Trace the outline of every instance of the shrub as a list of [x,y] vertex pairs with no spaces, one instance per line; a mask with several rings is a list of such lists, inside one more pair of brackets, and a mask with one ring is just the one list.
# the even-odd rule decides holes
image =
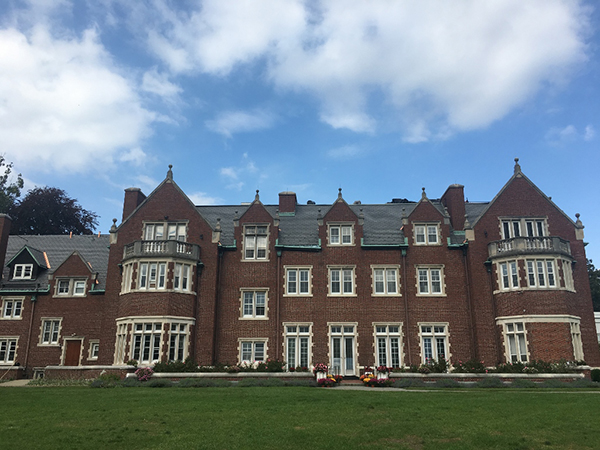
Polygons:
[[158,388],[166,388],[171,387],[173,386],[173,382],[171,380],[162,378],[155,378],[150,380],[145,383],[144,384],[145,387]]
[[595,369],[591,370],[591,380],[594,382],[600,382],[600,369]]
[[421,379],[401,379],[394,382],[393,387],[398,388],[411,388],[409,387],[420,388],[425,387],[425,385]]
[[568,388],[572,386],[572,383],[567,382],[556,379],[549,379],[544,381],[541,385],[541,387],[548,388],[557,389],[564,388]]
[[511,388],[537,388],[539,384],[535,382],[527,379],[517,378],[515,379],[514,379],[510,385]]
[[177,384],[178,387],[187,388],[213,387],[231,387],[231,382],[226,380],[214,379],[191,378],[187,378],[180,381]]
[[247,378],[240,380],[237,384],[238,387],[277,387],[284,386],[284,381],[278,378],[259,379],[253,378]]
[[501,380],[502,379],[497,378],[485,378],[476,383],[475,382],[475,387],[482,388],[504,388],[508,386]]
[[461,384],[454,380],[450,379],[438,379],[433,385],[437,388],[458,388],[462,387]]
[[124,387],[138,387],[142,386],[142,384],[137,378],[133,377],[127,377],[121,382],[121,386]]
[[600,387],[598,384],[590,380],[583,378],[585,379],[578,379],[570,383],[570,387],[577,388],[596,388]]
[[148,367],[144,367],[146,368],[139,368],[135,371],[135,375],[136,375],[138,380],[141,381],[148,381],[152,376],[154,372],[152,368]]
[[429,359],[426,363],[421,365],[418,370],[419,372],[424,374],[433,373],[446,373],[448,370],[448,362],[443,358],[438,359],[440,360]]
[[190,356],[184,361],[175,361],[157,362],[154,366],[154,372],[161,373],[181,373],[198,372],[199,370],[197,365],[194,360]]
[[478,361],[473,359],[465,362],[460,361],[454,365],[453,372],[460,373],[486,373],[486,368],[484,365],[483,361]]

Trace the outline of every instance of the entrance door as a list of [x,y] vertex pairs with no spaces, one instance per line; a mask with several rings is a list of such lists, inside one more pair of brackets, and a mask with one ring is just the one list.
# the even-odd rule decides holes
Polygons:
[[82,346],[81,340],[68,340],[64,342],[66,342],[66,346],[64,364],[66,366],[78,366],[80,362],[81,344]]
[[331,326],[331,365],[333,373],[345,376],[353,376],[356,374],[355,367],[355,337],[354,333],[355,327],[354,325],[338,326]]

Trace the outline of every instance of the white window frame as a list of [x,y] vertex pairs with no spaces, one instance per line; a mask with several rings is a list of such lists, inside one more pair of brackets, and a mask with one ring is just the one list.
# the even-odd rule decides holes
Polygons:
[[507,291],[509,290],[520,289],[519,269],[517,260],[509,260],[507,261],[503,261],[498,263],[497,267],[498,273],[498,284],[501,290]]
[[414,235],[413,239],[415,245],[441,245],[440,223],[415,223],[413,225]]
[[570,322],[570,330],[572,339],[574,360],[577,361],[582,361],[585,359],[583,349],[580,326],[580,322]]
[[510,239],[520,237],[544,237],[548,236],[548,227],[546,218],[540,217],[522,217],[512,218],[506,217],[504,218],[500,218],[500,227],[502,239]]
[[[395,266],[371,265],[372,273],[372,296],[401,296],[400,273],[400,266]],[[390,289],[391,283],[394,285],[394,290]]]
[[132,326],[131,335],[131,342],[130,351],[131,359],[135,360],[143,364],[151,364],[161,360],[164,335],[164,325],[162,321],[149,321],[145,322],[134,322]]
[[563,278],[565,289],[571,291],[575,292],[572,263],[570,260],[562,259],[562,268]]
[[2,299],[2,314],[0,318],[3,320],[21,320],[23,313],[24,297],[15,298],[13,297],[7,297]]
[[168,361],[183,361],[187,358],[190,332],[190,324],[183,322],[171,322],[169,328],[168,337],[169,341],[168,346]]
[[351,246],[355,245],[355,240],[354,223],[332,223],[328,225],[328,246]]
[[182,242],[187,242],[187,228],[188,222],[184,221],[176,221],[172,222],[145,222],[143,225],[143,240],[149,241],[164,240],[174,240]]
[[166,291],[168,270],[168,261],[138,261],[137,289],[140,291]]
[[15,264],[13,271],[13,279],[33,279],[33,264]]
[[508,363],[520,362],[524,363],[529,361],[529,356],[526,326],[526,322],[518,321],[510,322],[504,323],[503,330],[505,346],[505,356]]
[[283,323],[283,327],[285,347],[285,354],[284,359],[287,363],[288,370],[292,367],[305,367],[310,368],[312,363],[312,323]]
[[88,360],[97,360],[98,358],[100,345],[99,340],[90,340],[89,343],[89,349]]
[[247,261],[269,261],[269,236],[270,228],[269,224],[245,224],[243,227],[243,239],[242,260]]
[[422,363],[427,363],[433,360],[438,361],[442,356],[446,361],[450,361],[449,344],[449,335],[448,322],[444,323],[418,323],[420,347],[421,347],[421,359]]
[[17,359],[17,354],[19,337],[13,336],[0,336],[0,365],[13,365]]
[[240,319],[245,320],[268,320],[268,288],[240,288],[241,295],[240,302],[241,302],[240,311]]
[[71,278],[57,277],[55,285],[55,297],[85,297],[87,292],[87,278]]
[[38,345],[43,346],[57,346],[59,345],[62,328],[62,318],[49,318],[45,317],[41,319],[39,343]]
[[285,292],[284,296],[312,296],[312,266],[284,266],[285,272]]
[[192,267],[190,264],[178,263],[177,262],[174,264],[173,275],[173,290],[179,292],[191,292],[191,281]]
[[261,362],[266,362],[268,358],[268,338],[239,338],[238,343],[239,353],[238,351],[239,364],[253,364]]
[[403,342],[402,323],[373,323],[374,331],[374,342],[376,366],[384,366],[398,368],[403,366]]
[[328,266],[328,296],[356,296],[355,273],[355,266]]
[[121,294],[128,293],[132,291],[131,286],[132,285],[133,269],[134,263],[128,263],[123,265],[122,279]]
[[559,283],[557,283],[557,267],[556,260],[552,258],[538,258],[536,259],[526,259],[525,263],[527,274],[527,284],[529,288],[540,289],[559,289]]
[[417,296],[446,296],[445,291],[445,284],[444,265],[420,265],[416,267],[416,280]]

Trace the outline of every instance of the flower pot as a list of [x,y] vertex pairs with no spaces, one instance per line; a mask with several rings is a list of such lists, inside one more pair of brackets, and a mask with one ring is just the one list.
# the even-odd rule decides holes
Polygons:
[[389,374],[387,373],[378,373],[377,375],[377,379],[383,379],[387,380],[389,378]]
[[322,372],[317,372],[316,375],[316,379],[317,381],[323,379],[327,377],[327,374]]

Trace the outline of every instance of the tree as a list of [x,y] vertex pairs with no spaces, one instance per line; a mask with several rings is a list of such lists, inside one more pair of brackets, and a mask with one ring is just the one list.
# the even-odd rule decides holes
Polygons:
[[18,174],[15,181],[11,181],[14,179],[11,176],[13,165],[12,163],[6,163],[4,156],[0,155],[0,172],[4,166],[4,173],[0,177],[0,213],[8,213],[14,206],[18,197],[20,197],[21,191],[24,185],[24,184],[21,174]]
[[78,204],[76,199],[70,199],[64,190],[51,187],[43,187],[29,190],[26,196],[20,201],[16,203],[9,213],[13,221],[11,228],[11,234],[23,234],[27,235],[38,234],[65,234],[69,233],[80,234],[93,234],[98,224],[98,216],[93,212],[84,209]]
[[600,269],[596,269],[593,264],[591,259],[587,259],[587,265],[589,278],[592,297],[593,303],[593,307],[594,311],[600,311]]

